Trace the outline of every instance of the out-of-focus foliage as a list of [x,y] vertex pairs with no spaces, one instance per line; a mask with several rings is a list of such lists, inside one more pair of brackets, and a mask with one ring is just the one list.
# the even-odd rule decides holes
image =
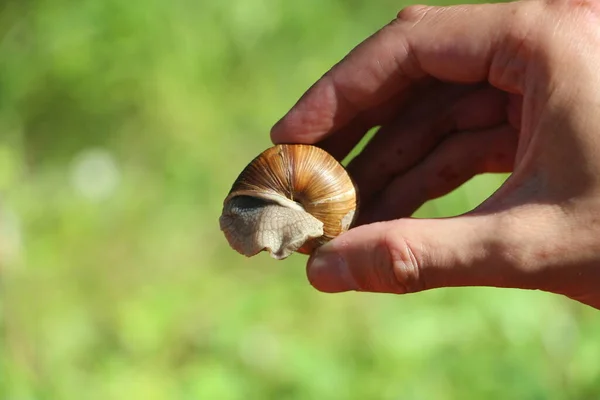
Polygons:
[[[534,399],[592,399],[600,394],[600,321],[594,311],[556,296],[541,293],[486,289],[441,290],[401,297],[361,294],[323,295],[306,284],[303,256],[276,263],[264,254],[248,260],[229,250],[217,226],[222,200],[237,173],[255,155],[269,145],[268,130],[312,82],[364,38],[391,19],[404,4],[395,1],[319,0],[290,1],[280,0],[79,0],[10,1],[0,5],[0,399],[456,399],[507,398]],[[470,209],[494,190],[503,177],[484,177],[419,211],[420,216],[452,215]]]

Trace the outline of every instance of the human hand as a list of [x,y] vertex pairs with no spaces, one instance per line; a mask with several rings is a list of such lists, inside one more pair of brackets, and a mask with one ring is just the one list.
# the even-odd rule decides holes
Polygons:
[[[600,67],[600,3],[596,0],[533,0],[513,3],[443,7],[412,6],[400,12],[394,21],[353,50],[347,57],[322,77],[271,131],[273,143],[316,143],[340,159],[345,157],[371,127],[381,127],[368,146],[347,166],[362,195],[359,225],[320,248],[309,259],[307,271],[311,285],[324,292],[358,291],[404,293],[451,286],[485,286],[536,289],[562,294],[600,309]],[[458,217],[439,219],[407,219],[425,201],[446,194],[477,174],[488,172],[513,172],[502,188],[474,210]]]

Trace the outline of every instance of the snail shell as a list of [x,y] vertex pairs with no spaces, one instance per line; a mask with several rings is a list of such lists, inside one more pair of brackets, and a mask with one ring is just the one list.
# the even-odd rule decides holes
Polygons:
[[266,150],[253,160],[241,173],[234,183],[224,202],[223,212],[220,218],[220,226],[232,248],[249,257],[266,249],[274,259],[284,259],[295,251],[309,255],[313,250],[347,230],[355,220],[357,205],[357,191],[350,177],[342,165],[333,157],[325,151],[315,146],[294,144],[295,145],[276,145]]

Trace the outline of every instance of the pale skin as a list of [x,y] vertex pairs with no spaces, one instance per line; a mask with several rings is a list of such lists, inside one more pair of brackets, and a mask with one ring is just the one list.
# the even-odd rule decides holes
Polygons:
[[[319,249],[308,260],[307,275],[313,287],[324,292],[365,291],[403,294],[444,287],[475,286],[533,289],[561,294],[600,310],[600,0],[531,0],[504,4],[443,7],[412,6],[401,11],[393,21],[353,50],[348,56],[325,74],[273,128],[270,136],[275,143],[316,143],[342,160],[371,127],[382,127],[364,150],[348,167],[361,192],[360,224]],[[490,172],[513,172],[504,185],[479,207],[463,215],[444,219],[414,219],[409,216],[426,201],[446,194],[478,174]]]

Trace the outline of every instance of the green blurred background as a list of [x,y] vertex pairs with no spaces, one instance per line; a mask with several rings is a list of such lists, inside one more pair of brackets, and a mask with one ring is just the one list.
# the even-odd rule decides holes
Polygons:
[[[270,127],[318,77],[360,41],[393,18],[406,3],[396,1],[320,0],[128,0],[2,1],[0,17],[0,399],[449,399],[513,398],[526,399],[600,399],[600,321],[595,311],[562,298],[542,293],[487,289],[447,289],[400,297],[362,294],[324,295],[313,290],[305,279],[304,257],[296,256],[278,263],[264,254],[248,260],[229,249],[217,225],[223,199],[233,180],[249,160],[269,145]],[[444,216],[465,212],[497,188],[503,177],[480,177],[447,197],[423,206],[418,216]]]

